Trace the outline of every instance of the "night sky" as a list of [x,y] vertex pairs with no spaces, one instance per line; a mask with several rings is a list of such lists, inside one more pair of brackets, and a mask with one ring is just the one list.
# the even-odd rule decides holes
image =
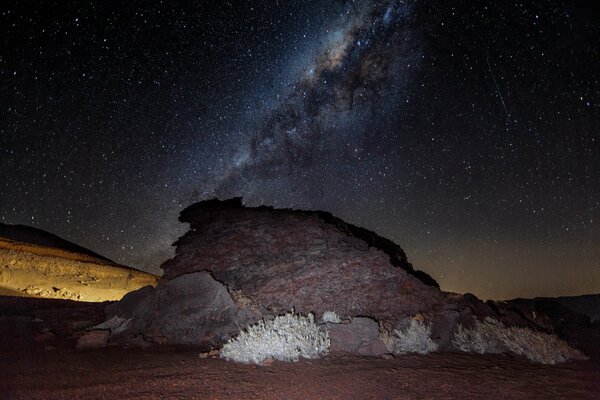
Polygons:
[[308,0],[151,2],[135,4],[120,1],[74,2],[3,0],[0,5],[0,222],[31,225],[59,235],[117,261],[153,272],[172,254],[171,244],[188,229],[176,219],[181,208],[205,198],[243,196],[246,204],[326,210],[347,221],[372,230],[401,244],[414,266],[431,274],[445,290],[474,293],[486,299],[600,293],[600,14],[592,1],[490,1]]

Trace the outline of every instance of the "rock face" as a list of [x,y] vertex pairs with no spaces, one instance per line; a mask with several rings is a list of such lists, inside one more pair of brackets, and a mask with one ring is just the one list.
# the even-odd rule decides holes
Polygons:
[[400,247],[370,231],[350,225],[328,213],[285,210],[263,207],[249,208],[242,205],[240,198],[225,201],[211,200],[192,205],[181,213],[180,220],[190,224],[190,231],[177,241],[176,256],[163,264],[164,280],[155,288],[148,287],[129,294],[122,301],[107,307],[109,321],[98,328],[111,330],[110,342],[132,344],[183,344],[200,346],[206,351],[219,346],[253,322],[292,311],[301,314],[313,313],[318,319],[326,311],[335,312],[346,324],[327,323],[324,327],[330,331],[332,352],[347,352],[365,355],[382,355],[388,352],[379,334],[406,329],[414,317],[431,325],[432,338],[442,350],[453,349],[452,335],[458,324],[470,326],[475,318],[494,317],[509,325],[518,325],[541,329],[539,325],[522,313],[483,302],[472,295],[460,295],[442,292],[435,281],[425,273],[414,270]]
[[378,322],[385,323],[391,329],[403,318],[419,313],[430,318],[449,304],[449,298],[428,275],[413,269],[401,248],[392,242],[364,229],[352,226],[326,213],[244,207],[240,198],[226,201],[210,200],[193,205],[181,213],[180,221],[190,223],[190,231],[177,242],[176,256],[162,265],[165,280],[154,289],[146,288],[129,294],[120,302],[107,308],[108,317],[130,320],[128,328],[111,337],[111,342],[139,341],[142,337],[144,342],[197,345],[206,348],[217,347],[248,325],[264,317],[279,315],[293,310],[301,314],[314,313],[318,318],[325,310],[333,311],[342,318],[354,320],[347,326],[336,326],[333,336],[354,338],[337,350],[376,355],[387,352],[382,342],[378,340]]
[[311,311],[320,316],[325,310],[331,310],[342,316],[366,315],[381,320],[392,320],[400,315],[410,315],[439,308],[446,300],[433,279],[424,273],[415,272],[400,247],[366,230],[349,225],[327,213],[280,210],[265,207],[251,208],[242,207],[241,198],[227,201],[206,201],[192,206],[181,212],[180,221],[190,223],[190,231],[178,241],[176,257],[162,265],[167,279],[198,271],[210,271],[214,278],[277,314],[293,310],[305,314]]
[[363,317],[356,317],[348,324],[338,324],[328,323],[327,328],[331,340],[330,353],[350,353],[371,356],[380,356],[389,352],[387,348],[380,337],[378,324],[374,319]]
[[118,323],[118,332],[113,328],[112,342],[130,343],[183,344],[199,346],[208,350],[238,333],[249,324],[259,321],[263,314],[260,310],[238,305],[225,286],[215,280],[206,272],[198,272],[181,276],[159,285],[156,289],[148,287],[126,295],[124,299],[107,307],[107,316],[115,319],[128,321],[125,327],[122,323]]

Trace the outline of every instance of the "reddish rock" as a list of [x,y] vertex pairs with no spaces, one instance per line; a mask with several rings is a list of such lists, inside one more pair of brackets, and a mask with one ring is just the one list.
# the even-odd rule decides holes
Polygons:
[[401,316],[436,310],[448,301],[429,275],[414,270],[400,247],[370,231],[350,225],[326,213],[271,209],[266,207],[250,208],[243,207],[239,198],[227,201],[206,201],[193,205],[182,212],[180,220],[190,224],[191,230],[177,242],[176,257],[162,265],[167,280],[196,271],[210,271],[215,279],[276,314],[292,310],[305,314],[313,312],[318,316],[328,309],[344,316],[367,316],[380,320],[394,320]]
[[76,346],[77,349],[102,348],[107,346],[108,340],[110,334],[110,330],[92,330],[83,334],[78,340]]
[[39,334],[35,336],[34,340],[37,342],[41,342],[52,341],[56,339],[56,334],[51,331],[46,331],[44,332]]
[[389,352],[379,335],[379,325],[374,319],[363,317],[354,317],[350,324],[336,324],[330,323],[326,324],[329,334],[331,342],[330,349],[330,353],[351,353],[372,356],[380,356]]
[[452,338],[453,334],[461,320],[461,314],[459,310],[452,306],[449,306],[440,311],[433,319],[431,330],[431,338],[439,344],[439,349],[444,350],[452,348]]
[[107,316],[121,322],[111,337],[111,342],[130,344],[186,344],[198,346],[207,351],[220,346],[247,326],[266,316],[279,315],[293,310],[300,314],[314,313],[318,318],[326,311],[332,311],[343,318],[352,318],[351,324],[329,324],[332,352],[346,352],[381,356],[388,352],[379,336],[379,323],[390,333],[394,329],[405,329],[414,316],[420,318],[432,327],[432,337],[442,350],[452,349],[451,336],[459,324],[469,326],[474,318],[495,317],[510,325],[533,325],[524,315],[512,310],[504,311],[492,303],[486,304],[471,294],[461,295],[442,292],[431,277],[414,269],[399,246],[367,230],[350,225],[328,213],[274,209],[266,207],[244,207],[239,198],[225,201],[214,200],[197,203],[181,212],[180,220],[190,224],[190,231],[177,241],[176,256],[162,265],[165,279],[155,288],[148,287],[129,294],[121,301],[107,307]]

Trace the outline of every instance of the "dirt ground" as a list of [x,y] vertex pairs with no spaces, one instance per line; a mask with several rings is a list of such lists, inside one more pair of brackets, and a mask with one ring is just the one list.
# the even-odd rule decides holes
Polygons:
[[200,358],[198,352],[191,348],[109,349],[78,351],[69,349],[41,350],[4,352],[0,359],[0,399],[259,399],[524,399],[600,399],[600,364],[592,361],[568,363],[555,366],[534,365],[522,359],[505,356],[475,355],[453,353],[401,356],[390,360],[354,356],[328,357],[318,360],[306,360],[295,363],[275,362],[268,366],[258,366],[239,364],[218,359]]
[[[112,347],[94,350],[75,350],[75,342],[85,329],[104,320],[104,304],[72,302],[57,300],[0,297],[0,400],[25,399],[371,399],[589,399],[600,400],[600,357],[594,356],[591,361],[568,363],[550,366],[529,363],[524,359],[501,355],[475,355],[460,353],[441,353],[424,356],[407,355],[389,359],[348,356],[330,356],[317,360],[306,360],[295,363],[275,362],[267,366],[260,367],[201,357],[197,348],[159,347],[140,349],[125,349]],[[585,334],[590,349],[596,349],[599,336]],[[597,356],[600,352],[587,352]]]

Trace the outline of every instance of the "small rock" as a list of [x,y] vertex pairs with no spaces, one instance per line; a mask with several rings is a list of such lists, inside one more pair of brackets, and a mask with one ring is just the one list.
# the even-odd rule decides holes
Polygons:
[[388,353],[381,355],[382,359],[389,360],[394,359],[394,355],[389,353]]
[[350,324],[327,324],[327,327],[331,341],[330,350],[331,353],[350,353],[371,356],[378,356],[389,352],[379,335],[379,325],[375,320],[364,317],[355,317]]
[[110,332],[109,330],[93,330],[85,333],[78,339],[76,346],[77,349],[98,348],[106,347],[107,345]]
[[209,351],[208,354],[209,357],[218,357],[220,353],[220,350],[216,349]]
[[200,353],[199,354],[199,358],[204,359],[208,358],[209,354],[208,352],[202,352]]
[[267,358],[261,362],[260,361],[259,365],[264,367],[266,366],[270,366],[274,363],[274,359],[272,357],[268,357],[270,358]]
[[153,342],[156,344],[162,345],[167,343],[168,342],[168,338],[164,336],[156,336],[151,338],[152,342]]
[[34,340],[37,342],[43,342],[55,340],[56,336],[52,331],[47,331],[45,332],[44,332],[35,336]]
[[84,330],[92,326],[95,323],[91,320],[87,319],[84,319],[80,320],[76,320],[71,322],[71,328],[74,330]]

